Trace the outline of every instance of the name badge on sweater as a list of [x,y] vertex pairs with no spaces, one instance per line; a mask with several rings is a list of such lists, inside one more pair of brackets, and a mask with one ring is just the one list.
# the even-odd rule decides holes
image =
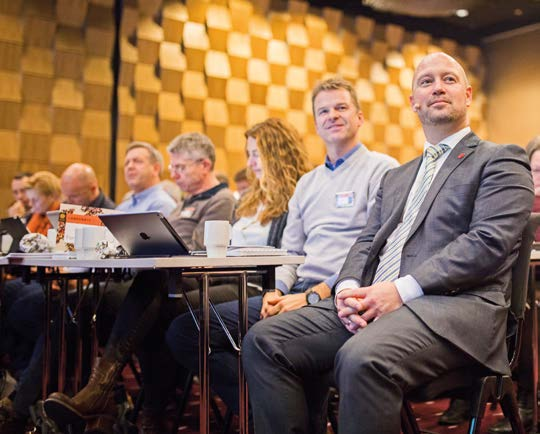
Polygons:
[[181,210],[180,215],[181,218],[191,218],[193,215],[195,211],[195,208],[193,207],[188,207]]
[[354,191],[346,191],[344,192],[336,192],[335,203],[336,201],[335,206],[338,208],[349,208],[354,206],[354,201],[355,195]]

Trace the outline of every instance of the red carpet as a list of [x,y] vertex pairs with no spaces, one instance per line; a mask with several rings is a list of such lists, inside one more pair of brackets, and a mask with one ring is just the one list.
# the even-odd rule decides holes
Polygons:
[[[426,432],[442,434],[467,434],[468,423],[464,423],[456,426],[441,426],[437,424],[438,419],[441,414],[448,406],[448,400],[444,399],[412,405],[421,429]],[[198,425],[199,407],[199,391],[198,384],[194,384],[191,394],[189,402],[178,429],[178,433],[187,434],[192,434],[199,433]],[[489,426],[496,422],[503,416],[499,406],[493,411],[488,407],[485,416],[482,422],[482,433],[486,433]],[[217,423],[215,415],[210,412],[211,432],[217,434],[221,434],[223,427]],[[229,433],[234,433],[238,432],[237,419],[234,416]],[[217,402],[222,415],[225,413],[225,406],[218,398]],[[329,424],[327,434],[333,434],[333,431]]]

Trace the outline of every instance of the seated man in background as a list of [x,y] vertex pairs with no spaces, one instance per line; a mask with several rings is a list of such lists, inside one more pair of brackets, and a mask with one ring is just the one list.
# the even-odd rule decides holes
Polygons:
[[[6,412],[8,421],[4,425],[0,425],[3,433],[22,433],[29,414],[29,408],[38,397],[41,389],[42,359],[42,336],[44,300],[43,289],[41,283],[33,282],[26,284],[19,278],[6,283],[1,292],[1,301],[3,318],[2,343],[1,349],[10,355],[12,359],[10,368],[19,382],[14,396],[3,402],[2,406]],[[64,170],[58,184],[58,188],[65,203],[111,209],[115,207],[114,202],[101,191],[93,168],[87,164],[79,163],[73,163]]]
[[[339,78],[332,78],[318,84],[312,94],[312,105],[317,130],[325,144],[327,153],[326,162],[300,178],[288,206],[289,213],[282,240],[282,248],[305,256],[305,264],[298,266],[284,266],[276,268],[276,286],[259,296],[248,298],[249,326],[262,319],[300,308],[307,304],[315,304],[329,295],[335,279],[334,275],[345,258],[345,253],[363,230],[381,178],[387,170],[399,164],[392,158],[369,150],[357,140],[357,133],[363,122],[363,117],[354,88],[349,82]],[[216,317],[211,314],[210,331],[212,353],[210,357],[211,371],[210,381],[213,388],[234,412],[238,412],[238,386],[237,355],[232,348]],[[173,321],[167,333],[167,342],[176,360],[193,372],[198,372],[198,332],[189,314],[184,314]],[[217,309],[234,337],[238,335],[238,303],[234,301],[218,305]]]
[[509,369],[505,338],[510,291],[511,268],[517,256],[521,234],[531,210],[534,195],[529,164],[523,149],[515,145],[502,146],[481,140],[470,130],[467,109],[472,100],[472,89],[463,69],[455,59],[443,53],[433,53],[423,58],[414,73],[410,103],[420,120],[426,137],[425,155],[387,173],[383,179],[366,226],[349,252],[337,281],[335,298],[260,322],[250,329],[242,344],[256,433],[326,433],[326,399],[328,391],[319,379],[333,371],[339,390],[339,433],[394,434],[400,432],[400,413],[405,393],[453,369],[486,369],[508,375]]
[[61,186],[63,197],[63,202],[69,204],[93,207],[99,208],[114,209],[116,204],[110,198],[105,195],[99,186],[97,178],[94,169],[89,165],[82,163],[73,163],[65,169],[61,176]]
[[123,202],[118,205],[117,210],[127,212],[160,211],[167,217],[177,205],[173,199],[165,192],[160,184],[160,177],[164,167],[163,158],[160,152],[150,144],[145,142],[135,141],[128,145],[125,155],[124,162],[124,175],[126,183],[130,189],[130,194]]
[[[170,383],[174,374],[174,363],[168,359],[164,350],[162,322],[172,315],[166,313],[171,310],[183,309],[184,301],[179,299],[168,299],[168,272],[160,270],[145,270],[139,272],[132,281],[127,294],[119,309],[102,357],[93,370],[88,384],[72,398],[60,393],[54,393],[45,401],[45,409],[48,416],[61,426],[68,424],[86,424],[88,430],[102,424],[111,428],[117,414],[113,390],[118,376],[136,350],[145,382],[145,404],[155,405],[155,401],[164,399],[160,391],[152,391],[152,376],[166,375]],[[169,169],[173,179],[187,196],[169,216],[169,222],[191,250],[204,249],[204,225],[207,220],[232,220],[235,201],[229,189],[217,179],[214,172],[215,156],[215,147],[208,137],[199,133],[189,133],[178,136],[172,140],[167,149],[170,157]],[[143,410],[143,426],[146,432],[161,432],[152,428],[157,421],[146,418],[146,406]],[[128,160],[125,171],[130,175],[134,162]],[[141,195],[136,193],[125,202],[140,200]],[[127,155],[134,155],[131,149]],[[143,341],[147,344],[141,349]]]
[[26,193],[29,187],[28,181],[32,174],[28,172],[21,172],[14,176],[11,182],[11,188],[14,200],[14,202],[8,209],[8,217],[18,217],[23,218],[25,222],[31,211],[31,205],[28,197]]

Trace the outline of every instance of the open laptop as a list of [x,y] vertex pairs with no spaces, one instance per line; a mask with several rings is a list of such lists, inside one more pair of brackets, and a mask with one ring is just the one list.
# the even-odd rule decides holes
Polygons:
[[[13,218],[5,218],[0,220],[0,234],[2,235],[1,250],[4,254],[12,253],[20,251],[19,244],[22,237],[28,233],[28,231],[25,225],[19,217],[15,217]],[[5,240],[11,238],[11,242],[8,247],[8,243]]]
[[150,211],[152,212],[112,214],[100,215],[98,216],[130,257],[176,256],[190,254],[188,247],[164,216],[160,212]]

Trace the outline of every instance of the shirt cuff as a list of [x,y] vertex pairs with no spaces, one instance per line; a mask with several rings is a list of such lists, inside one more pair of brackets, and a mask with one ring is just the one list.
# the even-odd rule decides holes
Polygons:
[[360,284],[358,280],[352,278],[348,278],[339,282],[339,283],[336,287],[335,293],[337,294],[344,289],[349,288],[357,288],[361,285]]
[[422,289],[416,280],[410,275],[405,276],[397,279],[393,282],[396,286],[398,292],[404,304],[416,298],[425,295]]
[[337,272],[324,281],[325,284],[331,289],[332,289],[336,282],[339,275]]
[[335,292],[334,303],[337,308],[337,302],[336,304],[337,298],[337,294],[344,289],[349,288],[358,288],[360,285],[359,281],[355,279],[350,278],[348,279],[342,280],[336,287]]
[[280,290],[284,296],[290,292],[290,288],[282,281],[280,280],[276,280],[276,289]]

